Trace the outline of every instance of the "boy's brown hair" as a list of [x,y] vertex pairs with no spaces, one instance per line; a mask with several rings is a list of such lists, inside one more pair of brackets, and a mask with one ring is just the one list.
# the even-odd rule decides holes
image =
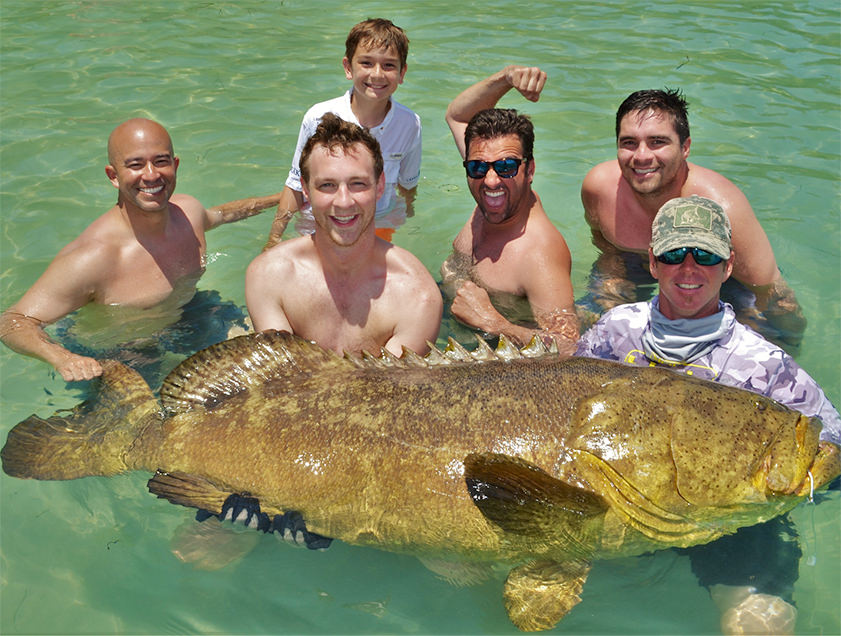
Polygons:
[[401,70],[406,67],[409,44],[409,40],[404,31],[386,19],[375,18],[366,20],[355,25],[351,30],[346,40],[346,49],[345,56],[350,62],[360,44],[370,49],[392,48],[396,51],[401,63]]

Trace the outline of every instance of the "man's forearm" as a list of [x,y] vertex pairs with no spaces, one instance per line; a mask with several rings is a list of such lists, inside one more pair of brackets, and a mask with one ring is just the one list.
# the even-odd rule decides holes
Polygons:
[[0,341],[17,353],[42,360],[56,368],[60,367],[60,361],[71,353],[48,337],[43,328],[43,323],[38,319],[19,313],[7,310],[0,315]]
[[289,222],[294,215],[303,205],[304,201],[302,193],[285,186],[279,197],[277,204],[277,210],[269,234],[267,241],[263,248],[264,251],[272,247],[280,242]]
[[574,312],[564,312],[560,311],[546,319],[542,320],[539,328],[533,328],[515,324],[509,321],[497,312],[494,320],[471,326],[492,335],[503,335],[520,348],[525,347],[536,337],[549,347],[554,340],[561,352],[570,355],[574,352],[579,332],[577,318]]
[[252,197],[233,201],[209,208],[208,215],[211,218],[213,227],[223,224],[237,221],[252,216],[277,205],[281,199],[282,193],[277,193],[272,195],[260,197]]
[[504,69],[480,81],[466,89],[453,100],[448,107],[446,115],[448,121],[450,120],[463,123],[467,123],[475,113],[488,108],[493,108],[502,96],[512,88],[512,84],[508,80]]

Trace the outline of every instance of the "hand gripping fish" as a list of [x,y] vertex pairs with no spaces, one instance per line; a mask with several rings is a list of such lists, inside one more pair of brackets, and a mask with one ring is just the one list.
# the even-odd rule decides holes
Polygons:
[[552,628],[578,601],[592,561],[703,543],[786,512],[841,472],[838,446],[819,440],[820,420],[808,418],[759,395],[659,369],[631,367],[607,361],[520,352],[505,342],[494,352],[483,343],[472,353],[455,344],[426,356],[344,358],[283,332],[246,335],[215,345],[186,360],[163,381],[159,402],[137,372],[108,360],[95,398],[46,420],[33,415],[13,428],[2,451],[3,470],[15,477],[60,480],[141,470],[156,473],[149,483],[150,491],[175,503],[219,514],[231,494],[252,498],[270,519],[291,510],[301,512],[310,531],[350,543],[476,566],[501,562],[511,565],[504,587],[505,606],[513,623],[523,631]]

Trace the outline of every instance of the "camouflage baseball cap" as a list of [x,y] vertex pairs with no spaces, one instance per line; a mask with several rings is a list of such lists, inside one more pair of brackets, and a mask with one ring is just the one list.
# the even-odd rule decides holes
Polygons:
[[684,247],[697,247],[711,252],[726,260],[730,257],[731,245],[731,228],[729,220],[720,205],[709,199],[694,195],[689,197],[672,199],[662,206],[653,220],[651,247],[654,255],[658,256],[669,250]]

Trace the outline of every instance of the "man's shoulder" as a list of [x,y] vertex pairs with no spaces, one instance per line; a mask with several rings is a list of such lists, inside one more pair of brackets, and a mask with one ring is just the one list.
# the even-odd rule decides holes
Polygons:
[[183,208],[188,207],[192,208],[197,207],[203,208],[203,206],[199,200],[195,197],[187,194],[179,193],[175,193],[170,198],[170,203]]
[[540,199],[535,191],[535,203],[529,213],[529,217],[526,224],[525,234],[528,238],[530,242],[540,242],[553,244],[566,243],[562,233],[549,217]]
[[405,270],[415,272],[419,271],[431,277],[427,268],[414,253],[406,249],[378,238],[377,247],[385,251],[386,263],[387,267],[403,268]]
[[429,270],[418,257],[408,250],[392,244],[385,245],[387,280],[393,282],[392,289],[404,292],[410,296],[422,291],[426,293],[439,293],[437,284]]
[[261,253],[252,260],[248,268],[249,272],[253,274],[269,274],[276,275],[280,272],[285,272],[291,275],[295,264],[302,264],[316,258],[315,251],[312,246],[311,236],[302,236],[282,241]]
[[106,272],[111,271],[122,250],[135,241],[133,235],[108,215],[103,215],[86,228],[78,237],[63,247],[53,260],[53,264],[57,265],[67,272],[69,279],[78,276],[84,271],[96,277]]
[[733,326],[725,347],[742,353],[745,357],[749,357],[754,363],[773,359],[777,361],[784,361],[791,357],[784,350],[761,335],[748,326],[734,319]]
[[78,237],[66,245],[59,254],[68,251],[97,252],[109,249],[116,249],[134,240],[134,235],[116,205],[100,216],[87,226]]
[[548,254],[554,257],[568,254],[568,247],[562,233],[548,216],[539,197],[535,194],[535,203],[528,212],[524,230],[521,226],[511,225],[504,234],[496,234],[495,240],[503,251],[510,257],[514,255],[523,262],[544,261]]
[[713,170],[692,163],[688,163],[689,170],[687,178],[681,190],[681,196],[697,195],[712,199],[719,203],[728,213],[747,204],[747,199],[741,189],[725,176]]
[[173,194],[170,198],[170,211],[174,213],[173,206],[184,213],[195,226],[197,224],[203,227],[204,218],[207,213],[202,203],[196,198],[190,195],[180,194]]
[[582,190],[597,190],[605,185],[621,178],[621,172],[617,159],[613,159],[597,164],[590,169],[585,176],[582,185]]
[[581,190],[581,197],[587,219],[591,226],[599,226],[602,219],[615,214],[618,196],[617,191],[623,178],[618,163],[615,159],[600,163],[592,168],[583,179]]

